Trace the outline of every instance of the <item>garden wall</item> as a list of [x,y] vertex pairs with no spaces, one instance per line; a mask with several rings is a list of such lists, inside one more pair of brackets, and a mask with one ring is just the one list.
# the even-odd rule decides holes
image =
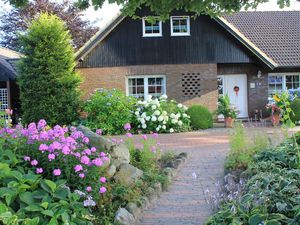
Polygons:
[[212,111],[216,109],[217,105],[217,99],[218,95],[217,90],[217,64],[180,64],[178,65],[153,65],[135,66],[115,67],[93,68],[82,68],[78,69],[81,73],[84,79],[84,83],[80,86],[84,93],[84,98],[87,98],[91,92],[98,88],[107,88],[105,89],[117,88],[126,92],[126,76],[139,75],[166,75],[166,93],[170,99],[174,99],[179,102],[186,104],[188,106],[194,104],[201,104],[207,106]]

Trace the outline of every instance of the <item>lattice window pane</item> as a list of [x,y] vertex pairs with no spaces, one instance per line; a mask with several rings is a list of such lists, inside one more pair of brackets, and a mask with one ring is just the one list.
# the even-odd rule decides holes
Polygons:
[[201,81],[201,77],[200,73],[183,73],[182,76],[182,93],[183,97],[187,97],[189,98],[196,97],[200,97],[201,86],[200,85]]
[[0,110],[3,111],[6,109],[8,109],[8,90],[5,88],[0,88]]

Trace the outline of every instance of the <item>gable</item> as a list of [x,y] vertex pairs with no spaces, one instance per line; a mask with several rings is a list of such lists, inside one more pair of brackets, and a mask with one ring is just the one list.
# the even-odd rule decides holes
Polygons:
[[251,52],[214,20],[207,16],[200,16],[195,19],[191,18],[190,23],[190,36],[175,37],[170,35],[170,21],[168,20],[162,24],[162,37],[143,37],[142,20],[134,20],[128,17],[120,20],[107,36],[102,40],[96,44],[90,43],[90,50],[79,54],[81,61],[77,67],[105,67],[116,66],[139,65],[172,64],[185,64],[190,63],[194,64],[213,63],[250,63],[257,60]]

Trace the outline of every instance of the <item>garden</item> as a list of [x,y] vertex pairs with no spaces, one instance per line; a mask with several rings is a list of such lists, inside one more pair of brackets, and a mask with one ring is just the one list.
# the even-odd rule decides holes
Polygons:
[[[227,178],[223,196],[211,197],[218,211],[209,220],[206,224],[299,224],[300,218],[299,198],[300,182],[300,133],[288,138],[281,144],[275,147],[263,134],[249,139],[242,124],[234,123],[238,113],[231,104],[227,95],[219,97],[218,111],[213,113],[203,106],[199,105],[186,106],[170,99],[165,95],[158,97],[149,96],[145,99],[139,99],[125,95],[122,91],[115,89],[98,89],[85,101],[81,101],[79,87],[81,79],[75,68],[74,51],[71,45],[71,38],[62,21],[53,15],[41,14],[32,24],[26,33],[20,35],[24,56],[18,66],[20,73],[19,80],[22,118],[12,124],[10,117],[14,113],[10,110],[1,116],[0,127],[0,221],[4,224],[26,224],[30,225],[49,224],[134,224],[140,216],[142,211],[168,187],[177,170],[188,156],[184,153],[161,152],[157,138],[160,133],[171,133],[213,128],[214,115],[223,115],[226,125],[234,128],[231,137],[231,149],[226,162]],[[267,106],[274,124],[278,114],[281,123],[289,127],[299,121],[299,98],[295,97],[298,93],[283,93],[274,95],[274,102]],[[135,133],[139,143],[132,137]],[[123,135],[122,139],[112,135]]]

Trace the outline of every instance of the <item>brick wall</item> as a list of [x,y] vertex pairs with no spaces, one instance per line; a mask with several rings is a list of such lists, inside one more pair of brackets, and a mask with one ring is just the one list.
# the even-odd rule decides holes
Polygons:
[[[227,75],[240,74],[247,74],[248,102],[248,112],[250,116],[250,117],[254,118],[255,111],[258,110],[263,110],[263,115],[266,116],[265,105],[267,104],[268,100],[268,77],[267,72],[262,71],[262,74],[260,78],[257,77],[258,70],[261,70],[256,65],[252,64],[226,64],[228,65],[223,64],[219,64],[218,67],[218,75],[224,75],[229,74]],[[251,88],[250,85],[251,83],[255,83],[255,88]]]
[[[89,93],[93,92],[96,88],[108,88],[106,89],[117,88],[126,91],[126,76],[139,75],[166,75],[166,93],[170,99],[174,99],[179,102],[189,105],[196,104],[201,104],[207,106],[212,111],[216,109],[217,103],[217,64],[183,64],[181,65],[155,65],[135,66],[117,67],[95,68],[82,68],[78,69],[81,73],[84,80],[83,84],[80,86],[84,94],[84,98],[88,98]],[[190,82],[189,86],[183,84],[187,82]],[[198,89],[195,89],[196,85]]]

